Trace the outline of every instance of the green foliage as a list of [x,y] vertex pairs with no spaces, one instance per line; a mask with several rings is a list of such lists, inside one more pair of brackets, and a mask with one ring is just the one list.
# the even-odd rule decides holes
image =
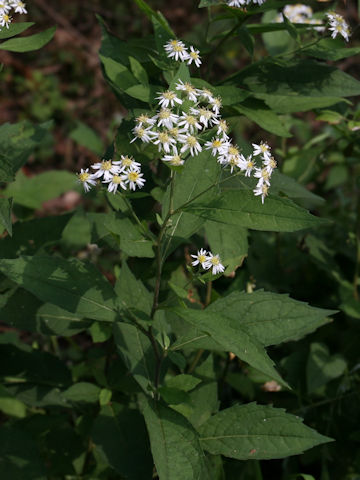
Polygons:
[[[41,48],[51,41],[56,31],[56,27],[52,27],[39,33],[25,37],[19,38],[15,38],[5,41],[0,44],[0,50],[5,50],[13,52],[17,52],[21,53],[26,52],[37,50]],[[20,33],[20,28],[17,33]]]

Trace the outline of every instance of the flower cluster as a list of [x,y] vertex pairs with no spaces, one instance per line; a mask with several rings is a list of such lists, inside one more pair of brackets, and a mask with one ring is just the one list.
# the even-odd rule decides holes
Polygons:
[[219,255],[213,255],[210,251],[208,252],[204,249],[200,249],[196,255],[190,255],[195,259],[192,263],[193,266],[201,265],[204,270],[208,270],[212,267],[212,274],[215,275],[224,272],[225,268],[221,263]]
[[243,8],[245,6],[251,4],[256,4],[261,5],[267,0],[226,0],[227,5],[231,7]]
[[25,3],[19,0],[0,0],[0,26],[8,28],[12,21],[12,16],[10,15],[12,8],[15,12],[13,13],[26,14],[27,12]]
[[121,161],[104,160],[94,164],[90,167],[96,172],[90,173],[89,168],[85,169],[81,169],[81,171],[78,175],[78,181],[83,184],[84,190],[87,192],[100,181],[102,183],[107,185],[107,190],[115,194],[120,186],[124,191],[128,188],[132,190],[143,187],[145,180],[141,171],[141,167],[140,163],[136,162],[132,157],[121,155]]
[[177,61],[187,62],[188,65],[192,64],[193,61],[198,68],[202,64],[201,59],[199,54],[200,52],[192,46],[190,46],[190,52],[187,48],[184,43],[180,40],[172,39],[167,42],[164,46],[164,48],[169,58],[171,58]]
[[[284,22],[284,16],[292,23],[296,23],[314,25],[321,25],[322,21],[319,19],[313,17],[313,11],[311,7],[303,4],[296,4],[292,5],[286,5],[283,10],[283,13],[279,13],[275,19],[275,22],[280,23]],[[321,27],[316,27],[316,30],[323,31],[325,27],[319,26]]]
[[254,166],[254,177],[258,179],[256,187],[253,191],[255,196],[261,196],[262,203],[264,203],[264,198],[268,195],[268,191],[270,186],[270,182],[271,176],[275,168],[277,168],[277,162],[271,154],[271,149],[269,145],[265,142],[260,142],[260,144],[251,144],[254,148],[253,155],[251,156],[260,156],[262,163],[261,168]]
[[333,12],[329,12],[331,13],[327,13],[327,16],[329,24],[329,29],[332,33],[331,32],[331,36],[334,40],[339,33],[346,41],[349,41],[350,31],[350,29],[348,25],[342,16]]

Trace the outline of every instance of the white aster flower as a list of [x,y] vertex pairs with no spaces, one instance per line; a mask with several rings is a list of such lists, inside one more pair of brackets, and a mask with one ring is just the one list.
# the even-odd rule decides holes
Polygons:
[[9,4],[7,0],[0,0],[0,14],[6,14],[10,11],[12,7]]
[[180,61],[184,61],[188,60],[189,56],[189,55],[185,46],[183,42],[178,40],[171,40],[164,45],[165,50],[167,53],[169,58],[171,58],[177,61],[180,60]]
[[177,123],[179,118],[179,116],[173,112],[168,108],[162,108],[157,115],[157,123],[158,127],[163,126],[169,129],[173,128]]
[[127,185],[129,184],[129,186],[131,190],[135,190],[137,185],[138,188],[142,188],[146,180],[142,178],[143,174],[136,170],[132,168],[130,168],[130,169],[126,171],[124,175],[120,176],[122,177],[122,181]]
[[329,22],[329,29],[332,33],[331,32],[331,36],[334,40],[339,33],[346,41],[349,41],[350,31],[350,29],[348,25],[342,16],[333,12],[327,14],[327,15]]
[[94,177],[94,175],[89,173],[89,168],[85,169],[87,170],[81,169],[81,172],[77,174],[78,178],[78,182],[83,184],[83,185],[85,192],[88,192],[91,188],[92,185],[93,187],[97,183]]
[[195,136],[188,134],[190,135],[181,135],[179,138],[179,142],[183,144],[183,146],[180,151],[180,153],[183,153],[190,149],[190,152],[191,156],[195,156],[199,154],[202,150],[202,148],[198,141],[198,140]]
[[252,145],[254,148],[253,154],[254,156],[261,155],[265,159],[270,159],[271,155],[271,152],[270,154],[271,149],[269,145],[265,142],[261,141],[260,144],[252,144]]
[[208,255],[207,257],[207,252],[206,250],[201,248],[196,255],[191,254],[191,257],[195,258],[195,260],[191,262],[193,266],[197,266],[199,263],[204,269],[211,268],[206,266],[209,259]]
[[126,186],[124,182],[124,176],[122,176],[115,174],[117,175],[114,175],[110,178],[104,181],[103,183],[108,183],[108,191],[113,193],[115,194],[116,193],[119,186],[125,190],[126,190]]
[[263,183],[262,185],[258,185],[253,191],[255,196],[259,196],[261,195],[262,204],[264,204],[264,199],[268,194],[268,190],[269,188],[267,184]]
[[11,2],[11,6],[14,8],[15,12],[15,13],[26,14],[27,12],[25,3],[19,0],[12,0]]
[[188,130],[191,134],[197,131],[202,129],[202,127],[199,122],[198,124],[198,120],[195,115],[190,115],[184,112],[182,112],[182,114],[179,119],[178,124],[178,126],[183,128],[187,133]]
[[272,174],[273,170],[277,168],[277,163],[273,156],[269,158],[271,159],[266,159],[263,161],[263,165],[264,165],[270,176]]
[[203,89],[198,89],[198,95],[210,103],[211,103],[214,101],[214,97],[212,92],[209,89],[205,88]]
[[252,170],[255,168],[255,164],[252,158],[252,155],[251,155],[246,158],[242,155],[241,154],[240,162],[240,166],[241,170],[245,171],[245,176],[246,176],[250,177],[251,175]]
[[210,251],[209,253],[208,260],[207,260],[205,269],[208,269],[212,268],[212,274],[215,275],[224,272],[225,268],[221,263],[221,261],[219,255],[213,255]]
[[141,127],[144,125],[148,127],[154,125],[154,124],[156,120],[153,118],[145,114],[140,114],[136,119],[137,127]]
[[205,128],[208,128],[209,124],[211,127],[214,123],[214,119],[216,119],[216,114],[210,110],[201,107],[201,108],[198,109],[199,121],[203,124]]
[[166,131],[161,131],[163,132],[158,132],[154,133],[154,138],[151,142],[155,145],[158,145],[158,151],[164,150],[166,153],[170,153],[170,148],[176,144],[176,140],[169,135]]
[[162,159],[163,161],[168,162],[172,165],[175,166],[180,166],[184,164],[184,161],[180,156],[176,147],[174,147],[173,152],[173,153],[169,155],[165,155]]
[[211,148],[212,152],[212,155],[215,156],[222,152],[222,151],[226,146],[227,144],[225,140],[217,138],[213,138],[211,141],[207,141],[204,146],[205,146],[205,149],[210,150]]
[[212,109],[216,115],[218,115],[222,106],[222,102],[221,98],[217,97],[216,97],[209,100],[210,106],[211,104]]
[[159,97],[156,97],[157,100],[159,100],[159,105],[165,108],[169,106],[174,107],[176,103],[180,105],[183,103],[182,100],[177,97],[175,93],[169,90],[168,90],[164,92],[157,92],[160,94]]
[[152,140],[150,136],[152,133],[149,126],[147,129],[142,126],[138,125],[132,130],[134,137],[130,142],[131,143],[138,139],[142,140],[143,142],[148,143]]
[[120,162],[116,162],[116,164],[110,160],[105,160],[105,159],[100,162],[93,164],[92,167],[94,170],[98,170],[93,174],[93,178],[99,178],[103,176],[104,180],[106,181],[110,179],[114,175],[120,173],[122,169],[119,165]]
[[186,93],[188,99],[194,102],[197,102],[197,98],[199,94],[197,89],[194,86],[187,82],[183,83],[180,79],[176,85],[176,90],[182,91]]
[[6,26],[7,29],[9,29],[9,25],[10,25],[12,21],[12,17],[8,15],[8,14],[4,12],[5,13],[0,13],[0,26],[2,27]]
[[246,4],[246,0],[228,0],[227,2],[228,6],[232,7],[236,7],[239,8],[245,5]]
[[190,51],[188,54],[188,65],[190,65],[193,61],[197,67],[201,67],[200,66],[202,62],[201,61],[200,54],[199,56],[200,51],[196,49],[192,46],[190,46]]
[[224,139],[228,140],[227,139],[229,138],[227,134],[229,128],[227,123],[226,120],[221,119],[217,122],[213,122],[218,125],[217,131],[217,135],[222,135]]
[[112,162],[121,166],[122,168],[122,170],[131,168],[135,170],[140,171],[141,169],[141,165],[138,161],[137,163],[132,156],[127,156],[121,155],[121,160],[118,162]]
[[257,185],[257,187],[261,187],[264,183],[265,184],[268,186],[270,186],[270,175],[267,169],[265,168],[259,169],[261,168],[255,168],[255,170],[254,177],[259,179]]

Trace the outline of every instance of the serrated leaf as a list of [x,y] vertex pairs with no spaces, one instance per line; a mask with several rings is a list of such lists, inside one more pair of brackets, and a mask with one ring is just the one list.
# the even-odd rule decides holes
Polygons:
[[115,304],[115,295],[112,287],[92,264],[86,264],[74,259],[70,260],[65,260],[59,257],[39,256],[32,257],[24,256],[17,259],[0,259],[0,270],[10,279],[30,292],[44,302],[48,302],[84,317],[96,320],[110,322],[115,320],[117,316]]
[[231,352],[238,356],[240,359],[269,376],[283,385],[288,386],[274,368],[272,360],[268,356],[262,345],[256,339],[251,337],[245,330],[238,325],[235,329],[233,324],[224,316],[213,312],[208,309],[200,310],[187,309],[178,307],[172,310],[177,315],[194,327],[200,331],[210,336],[219,346],[219,350]]
[[220,412],[212,417],[199,428],[201,446],[212,454],[221,454],[225,456],[241,460],[256,459],[269,459],[282,458],[299,454],[308,449],[320,444],[332,441],[333,440],[320,434],[303,424],[300,418],[287,413],[282,409],[253,404],[246,405],[236,405]]
[[200,446],[197,433],[187,419],[177,412],[163,405],[159,402],[156,403],[147,398],[142,397],[141,406],[149,434],[152,452],[156,468],[158,475],[161,480],[208,480],[209,476],[205,460],[205,456]]
[[306,210],[298,206],[289,200],[284,198],[269,196],[262,205],[260,198],[254,196],[252,191],[239,190],[237,191],[227,191],[223,193],[221,197],[207,204],[198,203],[190,204],[185,211],[205,219],[222,223],[244,227],[256,230],[269,231],[285,231],[290,232],[318,226],[327,223],[327,221],[312,215]]
[[41,48],[47,44],[53,37],[56,31],[56,27],[52,27],[44,31],[30,36],[10,39],[0,44],[0,50],[5,50],[15,52],[27,52],[37,50]]

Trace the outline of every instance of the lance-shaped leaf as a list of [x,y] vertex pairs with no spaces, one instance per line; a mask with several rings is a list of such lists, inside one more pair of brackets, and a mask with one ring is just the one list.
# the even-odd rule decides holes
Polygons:
[[15,38],[6,41],[0,44],[0,49],[15,52],[27,52],[37,50],[41,48],[47,44],[53,37],[55,33],[56,27],[52,27],[39,33],[25,37]]
[[234,292],[227,296],[218,300],[210,305],[207,310],[213,313],[218,313],[230,320],[230,324],[235,328],[239,327],[245,330],[251,338],[256,338],[263,346],[275,345],[285,341],[296,340],[313,331],[322,325],[329,322],[328,316],[336,313],[336,311],[312,307],[305,303],[289,298],[288,295],[261,291],[257,291],[252,293]]
[[96,268],[90,264],[86,264],[74,259],[66,260],[59,257],[39,256],[30,257],[24,256],[17,259],[0,259],[0,271],[10,279],[30,292],[43,301],[51,303],[65,309],[70,312],[77,313],[80,317],[110,322],[115,320],[117,314],[115,304],[115,294],[112,287]]
[[141,403],[143,413],[149,434],[152,452],[156,468],[158,475],[161,480],[205,480],[209,479],[205,456],[199,442],[198,434],[186,418],[177,412],[159,403],[152,401],[146,397],[143,397]]
[[267,355],[262,345],[256,339],[251,337],[246,331],[239,326],[235,328],[227,318],[220,314],[211,312],[209,309],[203,310],[196,310],[181,308],[180,307],[173,310],[175,313],[200,331],[206,333],[219,345],[218,349],[232,352],[242,360],[269,376],[283,385],[288,386],[275,369],[272,361]]
[[328,222],[326,220],[313,216],[306,210],[298,206],[286,198],[272,197],[267,197],[262,205],[260,198],[255,196],[252,191],[246,190],[230,190],[223,193],[223,195],[210,203],[206,204],[202,202],[191,204],[186,208],[186,212],[214,221],[248,228],[256,230],[269,231],[282,231],[291,232],[321,225]]
[[199,431],[202,447],[212,454],[221,454],[225,456],[241,460],[254,459],[269,459],[282,458],[299,454],[308,449],[333,440],[320,434],[303,424],[300,418],[287,413],[282,409],[252,403],[245,405],[236,405],[220,412],[212,417],[200,427]]

